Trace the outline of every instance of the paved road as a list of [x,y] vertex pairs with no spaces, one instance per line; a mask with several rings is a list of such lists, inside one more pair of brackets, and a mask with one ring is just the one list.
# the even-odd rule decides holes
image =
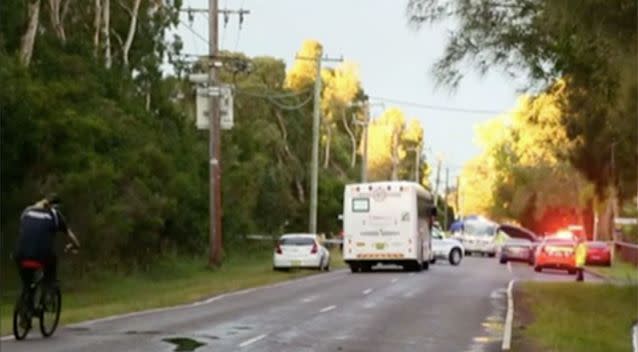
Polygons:
[[415,273],[387,270],[372,273],[352,274],[343,270],[276,285],[223,296],[189,306],[91,322],[61,328],[52,339],[42,340],[36,331],[24,342],[1,341],[2,352],[24,351],[91,352],[148,351],[174,351],[176,346],[164,340],[171,338],[184,338],[204,344],[195,351],[467,351],[499,351],[505,310],[505,287],[512,278],[528,280],[574,280],[573,276],[562,273],[535,273],[525,264],[501,265],[493,258],[468,257],[457,267],[439,262],[426,272]]

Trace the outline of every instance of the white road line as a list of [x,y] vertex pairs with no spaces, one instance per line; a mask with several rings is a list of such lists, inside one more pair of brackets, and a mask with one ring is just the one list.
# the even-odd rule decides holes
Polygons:
[[509,351],[511,347],[511,342],[513,319],[514,311],[513,296],[513,292],[512,294],[513,287],[515,280],[510,280],[507,291],[507,300],[508,306],[506,316],[502,346],[502,351]]
[[633,333],[632,341],[633,349],[634,352],[638,352],[638,323],[636,323],[632,329]]
[[324,313],[332,310],[336,308],[335,304],[330,306],[326,307],[322,309],[318,312],[323,313]]
[[[308,281],[330,277],[332,278],[340,276],[334,274],[345,273],[346,269],[337,270],[327,274],[317,275],[313,275],[297,279],[287,280],[278,283],[221,294],[200,301],[173,306],[157,308],[108,316],[106,317],[89,320],[67,325],[69,327],[76,327],[89,325],[134,317],[155,313],[167,312],[171,311],[196,307],[202,305],[208,304],[221,299],[246,294],[251,292],[282,287]],[[4,341],[4,339],[12,339],[11,335],[0,338],[0,341]]]
[[305,297],[307,298],[302,299],[302,302],[307,303],[314,301],[319,297],[315,296],[308,296],[310,297]]
[[414,273],[410,273],[409,276],[413,276],[416,274]]
[[507,263],[507,269],[511,274],[512,272],[512,268],[511,263],[509,260]]
[[264,339],[267,335],[268,334],[263,334],[250,339],[245,341],[239,344],[239,347],[242,348],[252,344],[260,340]]
[[370,288],[367,289],[362,292],[364,295],[367,295],[371,293],[372,291],[372,289]]
[[398,278],[395,278],[391,280],[391,283],[394,283],[398,281]]

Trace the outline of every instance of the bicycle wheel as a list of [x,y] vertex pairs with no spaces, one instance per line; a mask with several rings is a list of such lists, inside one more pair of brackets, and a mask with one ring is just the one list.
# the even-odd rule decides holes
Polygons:
[[44,337],[49,337],[54,333],[57,327],[59,320],[61,308],[61,293],[59,287],[50,287],[43,290],[40,302],[40,331]]
[[13,333],[16,340],[23,340],[27,335],[31,327],[31,320],[30,313],[28,310],[28,306],[23,295],[21,295],[19,299],[18,299],[14,308],[13,319]]

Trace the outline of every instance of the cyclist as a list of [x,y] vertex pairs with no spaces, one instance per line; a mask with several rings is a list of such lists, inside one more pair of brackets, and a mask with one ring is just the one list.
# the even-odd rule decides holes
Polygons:
[[58,232],[66,233],[71,242],[64,249],[79,248],[80,244],[74,233],[68,228],[64,217],[59,210],[60,200],[56,193],[51,195],[26,208],[21,215],[20,224],[20,232],[15,252],[15,258],[23,285],[23,292],[28,292],[29,287],[32,282],[34,271],[30,269],[22,268],[21,262],[25,260],[33,260],[43,263],[44,283],[57,285],[57,257],[55,251],[55,237]]

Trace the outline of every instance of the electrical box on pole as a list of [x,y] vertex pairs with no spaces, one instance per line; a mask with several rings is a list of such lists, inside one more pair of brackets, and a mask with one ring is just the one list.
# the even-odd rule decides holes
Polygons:
[[219,87],[205,88],[197,88],[196,107],[196,127],[201,130],[207,130],[210,124],[209,121],[210,121],[208,112],[210,95],[219,97],[220,121],[220,125],[222,129],[227,130],[231,129],[234,124],[233,93],[232,87],[228,85],[224,85]]

